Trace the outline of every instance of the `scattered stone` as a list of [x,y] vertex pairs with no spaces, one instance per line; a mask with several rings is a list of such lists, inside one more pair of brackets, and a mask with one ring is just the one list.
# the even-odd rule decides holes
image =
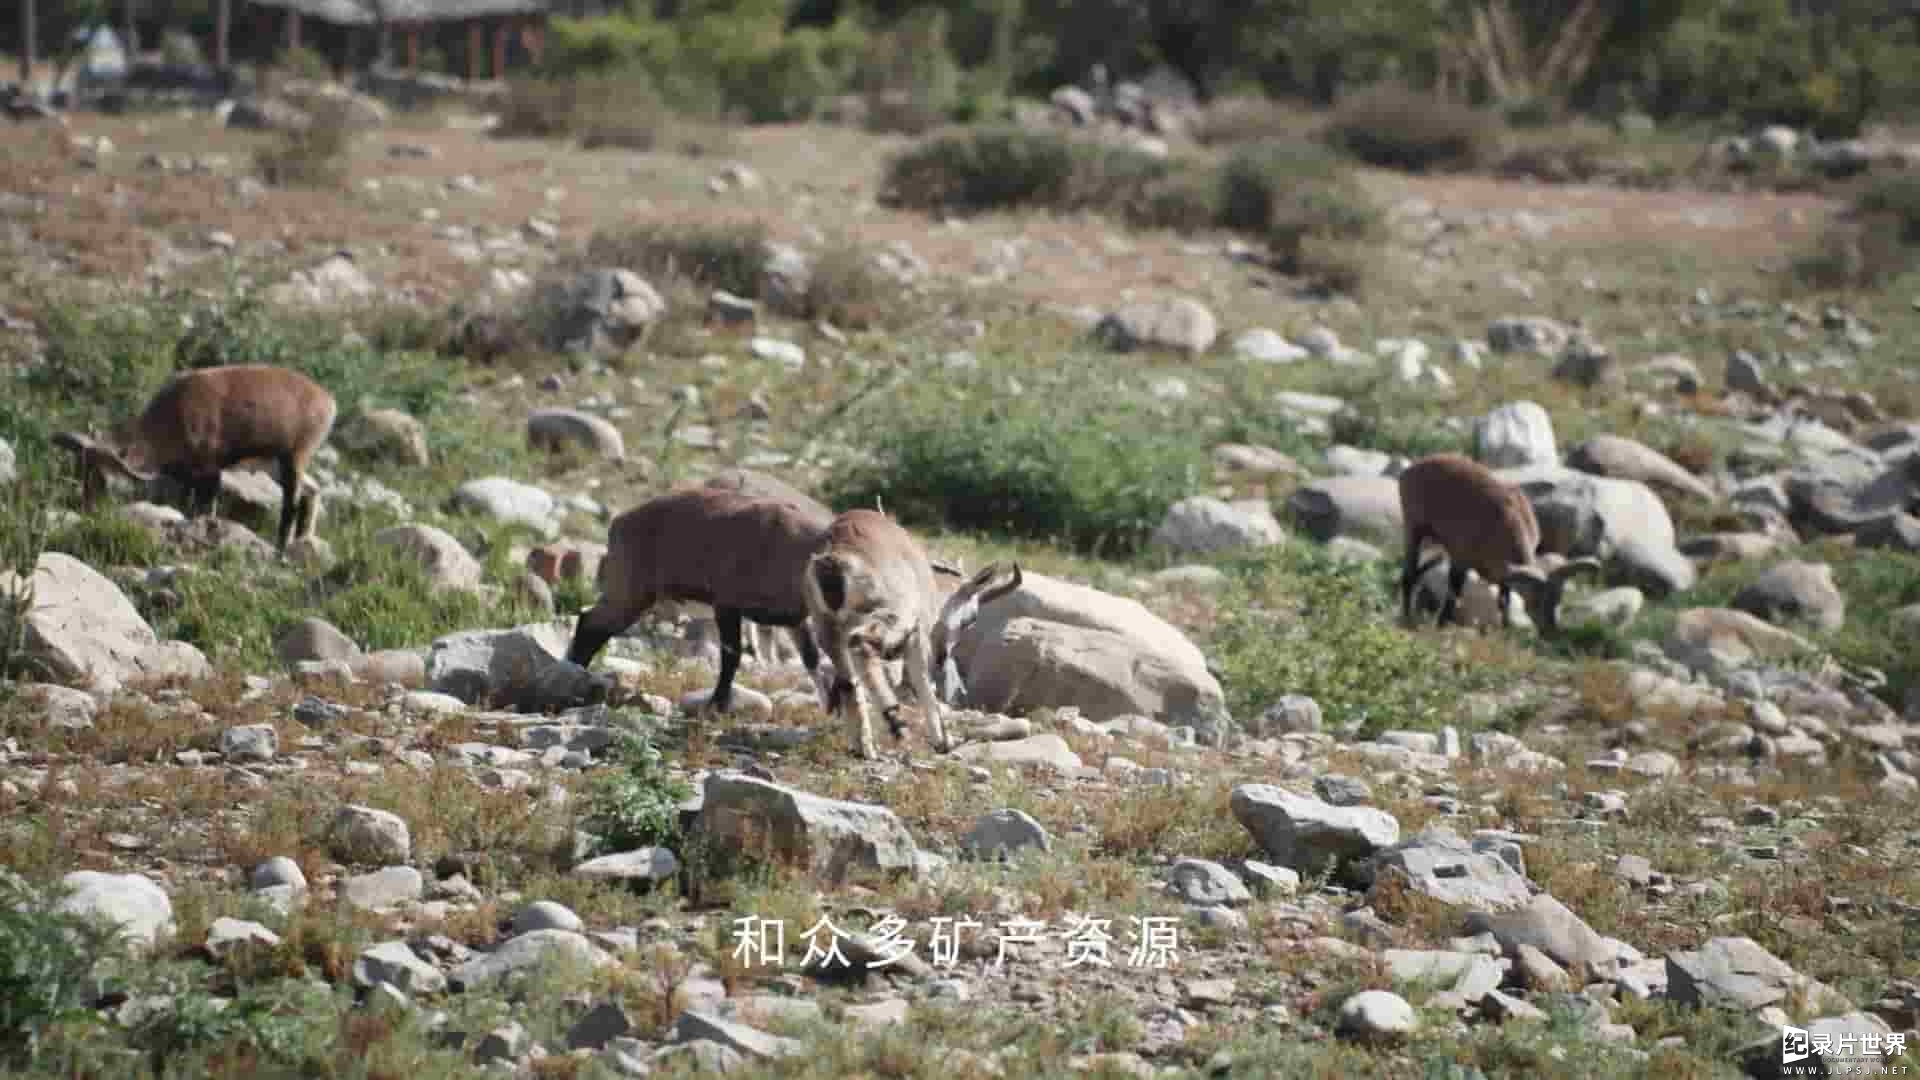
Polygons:
[[747,1057],[765,1060],[796,1055],[802,1052],[804,1044],[795,1039],[769,1034],[703,1010],[689,1009],[679,1015],[668,1034],[668,1040],[673,1043],[687,1043],[697,1041],[710,1041]]
[[630,851],[599,856],[576,865],[571,872],[576,876],[596,880],[619,880],[631,885],[654,884],[672,879],[679,872],[679,862],[671,851],[663,847],[648,847]]
[[1436,825],[1410,839],[1376,854],[1373,859],[1374,888],[1379,889],[1390,871],[1402,886],[1443,903],[1487,910],[1501,910],[1525,905],[1532,896],[1525,877],[1497,856],[1475,849],[1451,830]]
[[424,878],[418,870],[407,866],[390,866],[380,870],[347,878],[341,885],[341,893],[349,904],[363,910],[378,911],[420,899],[424,894]]
[[1210,496],[1193,496],[1175,503],[1151,538],[1151,543],[1169,548],[1181,555],[1206,555],[1234,549],[1272,546],[1284,541],[1284,531],[1262,501],[1250,507],[1226,502]]
[[703,836],[726,845],[769,844],[775,856],[789,859],[831,880],[854,868],[907,873],[914,872],[916,845],[902,821],[887,807],[828,799],[733,771],[709,774],[697,826]]
[[1319,872],[1330,859],[1343,865],[1368,858],[1399,840],[1399,824],[1390,814],[1370,807],[1339,807],[1271,785],[1247,784],[1234,787],[1229,802],[1237,820],[1251,832],[1262,849],[1279,864],[1304,872]]
[[552,452],[576,446],[601,459],[616,462],[625,461],[624,438],[615,426],[603,418],[573,409],[550,408],[535,411],[527,418],[526,433],[529,446],[534,449]]
[[382,865],[400,864],[407,861],[411,853],[410,833],[405,822],[394,813],[358,805],[347,805],[337,812],[329,833],[331,852],[343,862]]
[[1834,579],[1831,564],[1790,560],[1776,564],[1740,591],[1730,603],[1731,607],[1774,623],[1803,618],[1827,633],[1840,629],[1845,619],[1845,600]]
[[1666,958],[1667,997],[1681,1005],[1724,1005],[1750,1011],[1785,1002],[1793,995],[1806,993],[1813,1008],[1850,1007],[1820,984],[1804,976],[1747,937],[1725,937],[1711,939],[1697,950],[1670,953]]
[[220,745],[222,754],[228,761],[236,763],[256,763],[272,761],[277,753],[277,733],[271,724],[254,724],[231,727],[222,732]]
[[437,993],[446,987],[446,978],[437,967],[423,959],[404,941],[394,940],[374,945],[362,951],[356,959],[352,971],[354,985],[370,989],[383,983],[411,996]]
[[1196,858],[1181,858],[1175,862],[1169,873],[1169,884],[1173,892],[1183,900],[1191,904],[1239,906],[1252,902],[1253,896],[1239,878],[1217,863]]
[[565,905],[550,901],[536,901],[521,909],[515,916],[512,926],[513,934],[523,934],[537,930],[558,929],[578,932],[584,929],[581,918]]
[[1337,1029],[1339,1034],[1358,1040],[1369,1040],[1397,1038],[1412,1032],[1417,1026],[1417,1017],[1412,1006],[1397,994],[1386,991],[1373,990],[1355,994],[1342,1003],[1338,1012]]
[[1204,305],[1185,296],[1138,301],[1106,315],[1094,328],[1093,337],[1105,347],[1122,352],[1144,349],[1166,349],[1197,355],[1211,348],[1219,332],[1214,314]]
[[576,932],[557,929],[535,930],[510,938],[493,951],[454,968],[449,975],[450,983],[455,990],[464,992],[554,963],[585,968],[596,964],[598,955],[588,938]]
[[149,878],[139,874],[118,874],[84,870],[66,873],[60,883],[66,893],[56,906],[59,911],[85,916],[97,916],[117,925],[132,944],[150,947],[172,933],[175,927],[170,899],[165,891]]
[[1044,827],[1025,812],[1013,809],[999,809],[982,815],[962,840],[962,849],[971,855],[987,858],[1004,858],[1026,848],[1036,848],[1044,852],[1051,849],[1052,839]]

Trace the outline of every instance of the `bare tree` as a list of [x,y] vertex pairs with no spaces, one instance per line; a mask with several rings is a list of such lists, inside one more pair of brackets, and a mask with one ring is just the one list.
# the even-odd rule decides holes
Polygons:
[[1462,48],[1497,99],[1510,102],[1558,98],[1587,75],[1618,15],[1618,6],[1608,0],[1574,0],[1569,11],[1542,34],[1531,31],[1524,16],[1516,12],[1512,0],[1464,0],[1468,24],[1458,36]]

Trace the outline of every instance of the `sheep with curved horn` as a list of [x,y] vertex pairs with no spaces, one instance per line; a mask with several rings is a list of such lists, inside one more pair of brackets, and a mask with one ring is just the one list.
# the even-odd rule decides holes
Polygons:
[[1418,556],[1427,540],[1445,549],[1450,566],[1447,595],[1436,620],[1442,625],[1455,620],[1457,605],[1469,569],[1497,588],[1502,627],[1510,625],[1509,597],[1518,590],[1534,623],[1544,635],[1558,633],[1557,611],[1567,582],[1575,573],[1601,570],[1600,561],[1589,557],[1573,559],[1549,571],[1538,557],[1541,532],[1526,494],[1477,461],[1460,454],[1445,453],[1428,456],[1407,467],[1399,476],[1398,485],[1407,545],[1400,585],[1404,619],[1411,621],[1414,585],[1437,560],[1421,564]]

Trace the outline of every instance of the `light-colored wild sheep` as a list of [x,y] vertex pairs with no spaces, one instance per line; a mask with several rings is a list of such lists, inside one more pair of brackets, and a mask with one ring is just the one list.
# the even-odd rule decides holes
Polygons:
[[599,569],[600,602],[579,617],[566,659],[586,667],[605,644],[662,600],[700,603],[713,608],[721,640],[720,675],[709,702],[722,713],[730,709],[733,683],[741,658],[742,620],[789,629],[808,673],[817,677],[819,652],[807,630],[807,610],[801,582],[811,557],[826,545],[829,520],[789,501],[706,487],[688,487],[657,496],[616,517],[609,527],[608,549]]
[[1461,454],[1431,455],[1410,465],[1399,476],[1398,485],[1407,545],[1400,585],[1404,619],[1411,620],[1414,585],[1434,563],[1418,564],[1422,547],[1428,540],[1445,549],[1449,563],[1447,595],[1437,618],[1441,625],[1455,620],[1457,604],[1470,569],[1496,588],[1502,626],[1510,625],[1509,602],[1512,591],[1520,591],[1531,619],[1544,635],[1558,632],[1557,611],[1566,582],[1575,572],[1600,570],[1598,559],[1573,559],[1549,571],[1538,559],[1541,532],[1527,496],[1482,464]]
[[333,395],[315,381],[290,369],[267,365],[240,365],[181,371],[157,391],[140,414],[120,426],[105,443],[71,431],[55,435],[55,443],[80,454],[85,498],[91,504],[108,470],[147,485],[159,473],[185,489],[188,517],[214,511],[224,470],[246,461],[271,461],[277,468],[283,499],[276,547],[284,553],[298,523],[298,537],[311,536],[318,510],[317,492],[306,474],[314,456],[331,432],[338,410]]
[[903,659],[907,682],[927,720],[930,742],[939,753],[952,749],[944,727],[942,702],[956,700],[965,693],[948,647],[984,604],[1020,585],[1020,572],[1017,564],[997,564],[981,571],[942,602],[936,589],[932,562],[914,536],[879,510],[857,509],[838,516],[830,526],[827,545],[811,558],[804,577],[805,598],[815,635],[833,663],[837,678],[827,692],[829,713],[844,712],[850,723],[850,740],[860,758],[877,757],[870,708],[877,704],[895,740],[905,733],[899,717],[900,704],[886,670],[887,660]]

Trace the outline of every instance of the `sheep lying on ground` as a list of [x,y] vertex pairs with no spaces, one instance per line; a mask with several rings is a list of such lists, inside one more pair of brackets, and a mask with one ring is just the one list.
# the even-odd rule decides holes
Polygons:
[[877,757],[869,709],[876,702],[895,739],[905,734],[898,715],[901,706],[885,668],[888,659],[903,658],[907,683],[926,717],[931,744],[941,753],[952,748],[944,727],[942,702],[958,699],[965,691],[947,646],[976,615],[982,605],[1020,585],[1018,565],[1004,564],[988,567],[940,603],[931,561],[917,540],[889,517],[875,510],[855,509],[840,516],[831,524],[827,546],[810,559],[803,581],[807,606],[815,633],[834,665],[837,678],[827,691],[828,711],[848,713],[852,745],[861,758]]
[[1422,545],[1430,541],[1445,549],[1450,566],[1447,595],[1437,619],[1441,625],[1456,620],[1456,607],[1470,569],[1497,588],[1502,626],[1510,625],[1508,602],[1513,591],[1520,591],[1530,618],[1543,634],[1558,633],[1557,612],[1566,582],[1576,573],[1601,569],[1598,559],[1573,559],[1549,571],[1539,562],[1540,528],[1526,495],[1471,458],[1457,454],[1436,454],[1413,463],[1400,474],[1398,485],[1407,546],[1400,585],[1404,619],[1411,620],[1414,586],[1434,563],[1419,564]]
[[109,470],[147,485],[157,472],[186,489],[188,517],[215,510],[223,469],[254,459],[275,463],[283,499],[276,547],[283,553],[294,536],[311,536],[318,511],[317,492],[306,474],[314,455],[330,434],[336,417],[336,401],[326,389],[298,372],[265,364],[196,369],[179,373],[160,389],[137,417],[122,425],[106,443],[72,431],[55,435],[54,443],[80,454],[85,502],[92,504]]

